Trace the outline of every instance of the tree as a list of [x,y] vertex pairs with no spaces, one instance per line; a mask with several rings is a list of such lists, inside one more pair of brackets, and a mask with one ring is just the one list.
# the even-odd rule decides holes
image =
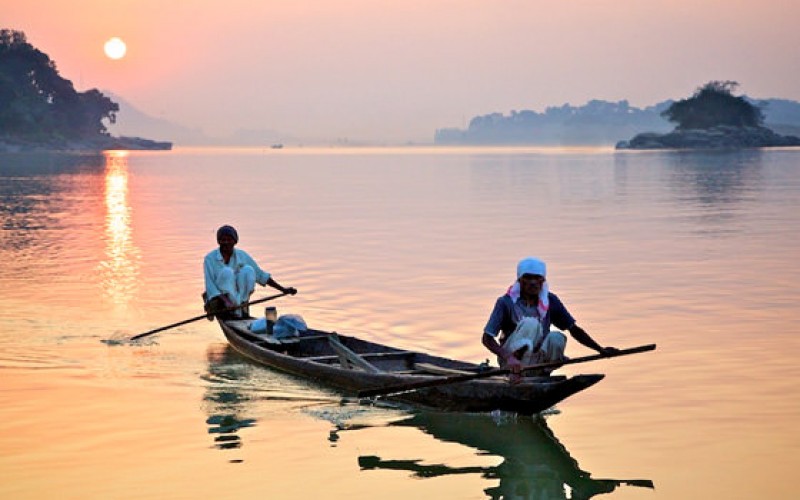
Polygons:
[[675,102],[660,114],[669,121],[676,123],[678,130],[695,129],[706,129],[722,125],[738,127],[757,127],[762,125],[764,120],[763,112],[757,107],[751,104],[743,96],[734,96],[733,92],[739,83],[732,81],[711,81],[697,89],[694,95],[690,98]]
[[60,76],[53,61],[44,53],[29,44],[23,32],[3,29],[0,33],[0,133],[36,141],[91,138],[108,134],[103,119],[113,124],[120,107],[96,89],[80,93],[75,90],[72,82]]

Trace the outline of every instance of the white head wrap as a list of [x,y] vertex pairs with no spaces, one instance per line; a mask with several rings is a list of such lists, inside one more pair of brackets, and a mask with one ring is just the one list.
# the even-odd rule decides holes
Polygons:
[[517,266],[517,277],[518,279],[525,274],[534,274],[546,277],[546,263],[540,259],[533,257],[526,257],[519,262]]
[[[543,260],[533,257],[526,257],[519,262],[517,266],[517,280],[509,288],[507,293],[515,303],[520,299],[520,287],[519,278],[526,274],[534,274],[546,277],[546,266]],[[543,320],[549,309],[549,286],[546,280],[542,285],[537,308],[539,313],[539,320]]]

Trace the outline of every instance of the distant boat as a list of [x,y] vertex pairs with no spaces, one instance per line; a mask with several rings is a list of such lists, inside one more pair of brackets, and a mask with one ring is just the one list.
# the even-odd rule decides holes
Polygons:
[[283,148],[283,144],[279,143],[269,146],[273,149],[281,149]]

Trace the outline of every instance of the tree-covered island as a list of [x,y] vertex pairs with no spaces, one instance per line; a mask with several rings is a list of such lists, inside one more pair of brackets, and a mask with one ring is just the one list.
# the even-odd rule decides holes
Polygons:
[[734,96],[733,92],[739,83],[731,81],[711,81],[698,88],[692,97],[672,103],[661,115],[670,122],[675,123],[675,129],[669,133],[663,134],[652,132],[638,134],[628,141],[621,141],[616,145],[616,149],[697,149],[744,148],[800,146],[800,137],[779,135],[764,125],[764,114],[760,108],[752,104],[742,96]]
[[114,124],[120,106],[95,88],[81,93],[76,91],[71,81],[60,76],[55,63],[44,53],[32,46],[21,31],[2,29],[0,33],[0,151],[58,150],[71,151],[97,151],[115,149],[171,149],[171,143],[154,141],[133,137],[112,137],[107,130],[104,120]]
[[[613,146],[624,138],[632,137],[644,131],[660,134],[667,134],[675,129],[675,122],[671,122],[665,113],[676,101],[666,100],[644,107],[634,107],[626,100],[615,102],[593,99],[582,105],[574,105],[567,103],[560,106],[549,106],[540,112],[529,109],[513,110],[508,114],[494,112],[473,117],[465,128],[450,127],[437,129],[433,141],[438,145],[593,146]],[[731,109],[736,109],[742,102],[751,105],[749,109],[762,114],[749,116],[758,119],[757,123],[779,134],[800,136],[800,102],[779,98],[755,99],[746,96],[741,99],[734,97],[738,102]],[[699,127],[706,126],[701,117],[706,116],[712,119],[713,114],[698,113],[697,120],[686,121],[688,126]],[[752,146],[746,138],[732,147]],[[738,125],[747,122],[733,120],[729,125],[739,129]],[[683,104],[674,109],[682,113]],[[721,83],[730,92],[730,84]]]

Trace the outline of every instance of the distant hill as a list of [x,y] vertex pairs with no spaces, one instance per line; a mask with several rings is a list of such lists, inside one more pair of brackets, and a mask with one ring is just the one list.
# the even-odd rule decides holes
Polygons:
[[[663,118],[660,114],[673,103],[670,99],[645,108],[632,107],[626,100],[615,102],[593,100],[584,105],[576,107],[566,104],[560,107],[549,107],[542,113],[528,110],[513,111],[508,115],[493,113],[473,118],[466,129],[448,128],[436,130],[434,140],[435,144],[497,145],[615,145],[619,140],[644,132],[666,133],[673,129],[673,125]],[[763,109],[765,117],[765,125],[780,134],[797,135],[800,128],[800,102],[781,99],[766,99],[758,100],[748,99]]]
[[772,98],[774,99],[755,100],[750,101],[761,108],[765,115],[765,125],[777,133],[784,135],[791,135],[800,137],[800,102],[789,100]]
[[198,145],[207,144],[209,140],[200,129],[193,129],[162,119],[153,117],[144,113],[123,98],[108,91],[103,92],[119,105],[119,110],[116,114],[116,123],[107,125],[108,130],[115,134],[125,136],[145,136],[160,140],[168,140],[181,145]]
[[295,143],[300,141],[279,132],[267,129],[239,129],[229,136],[221,137],[214,137],[206,135],[200,128],[191,128],[163,119],[151,116],[143,112],[123,98],[110,92],[105,91],[119,106],[115,124],[109,124],[108,129],[116,134],[128,136],[144,136],[151,137],[161,140],[169,140],[180,146],[261,146],[265,147],[280,143],[290,142]]

